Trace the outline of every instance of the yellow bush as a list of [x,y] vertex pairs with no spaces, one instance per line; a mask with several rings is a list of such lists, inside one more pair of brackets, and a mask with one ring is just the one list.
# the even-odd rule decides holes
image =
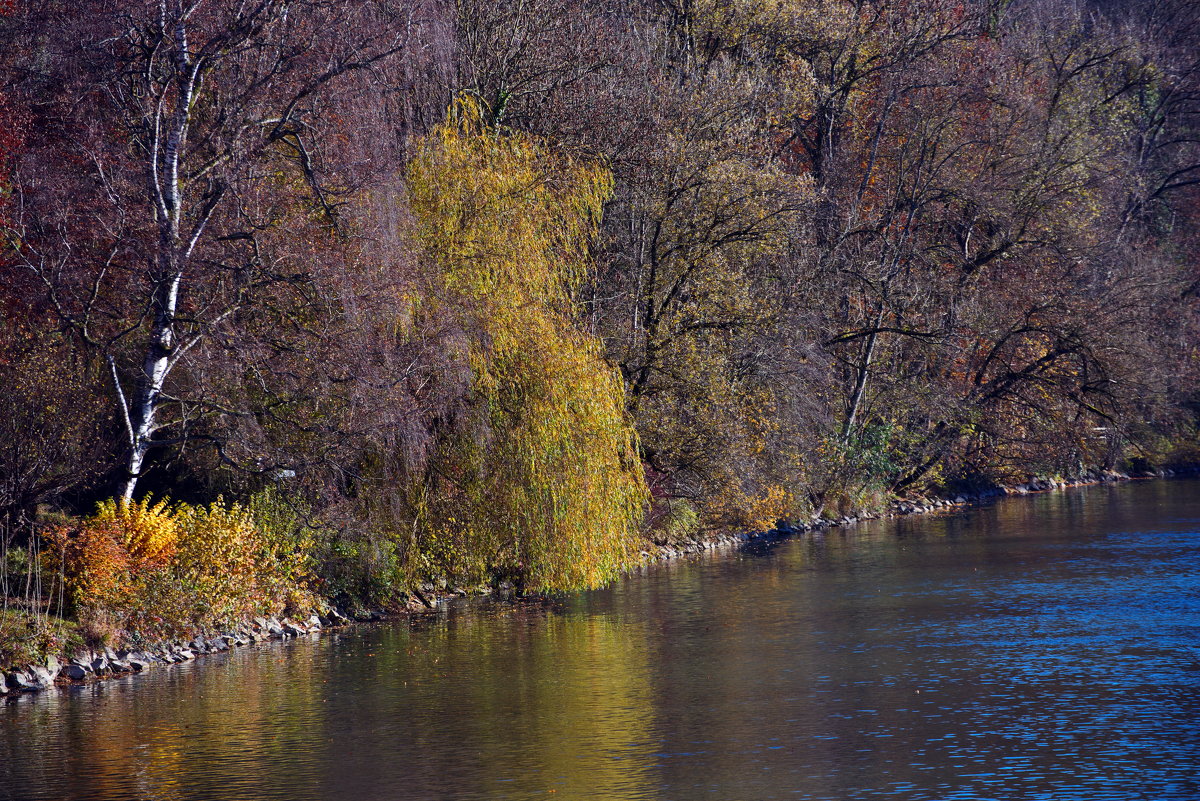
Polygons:
[[234,619],[241,611],[248,615],[251,599],[257,594],[258,584],[257,556],[261,550],[258,533],[249,512],[236,503],[226,506],[221,498],[208,507],[190,507],[181,521],[184,532],[176,558],[175,575],[195,600],[197,618]]
[[62,551],[67,585],[80,617],[103,615],[120,620],[125,630],[151,635],[176,635],[227,624],[255,615],[278,613],[288,607],[309,607],[314,600],[307,588],[307,571],[297,565],[296,554],[279,554],[246,507],[219,500],[207,506],[170,505],[165,501],[106,501],[76,529],[61,528],[48,535],[53,545]]
[[287,606],[309,606],[313,600],[306,586],[307,575],[294,564],[285,563],[275,545],[271,543],[249,509],[237,503],[227,504],[220,498],[207,507],[190,507],[181,521],[183,532],[176,559],[175,577],[195,598],[195,622],[230,622],[256,614],[281,611]]
[[769,485],[756,495],[743,494],[740,502],[737,506],[733,517],[739,526],[755,530],[765,530],[773,527],[776,521],[782,518],[787,518],[796,505],[793,495],[786,489],[778,485]]
[[168,502],[164,499],[155,504],[150,496],[142,501],[110,499],[99,504],[96,514],[87,521],[89,528],[107,529],[135,561],[159,563],[169,560],[178,539],[179,531],[179,512],[169,508]]

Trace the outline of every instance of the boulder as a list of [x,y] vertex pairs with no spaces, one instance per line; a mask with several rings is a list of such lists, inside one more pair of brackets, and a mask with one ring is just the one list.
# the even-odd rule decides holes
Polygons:
[[55,677],[47,668],[39,665],[28,668],[26,672],[33,683],[37,685],[39,689],[49,688],[53,685]]
[[10,692],[25,692],[40,689],[37,683],[28,675],[22,671],[11,671],[5,677],[7,686]]
[[350,621],[347,617],[336,609],[330,608],[324,612],[324,625],[329,626],[334,626],[349,623]]
[[62,668],[60,675],[64,676],[69,679],[75,681],[80,681],[86,678],[88,673],[84,668],[79,665],[74,663],[70,663]]

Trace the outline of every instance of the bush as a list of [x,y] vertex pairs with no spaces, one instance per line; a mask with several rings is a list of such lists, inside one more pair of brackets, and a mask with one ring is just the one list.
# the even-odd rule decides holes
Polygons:
[[89,520],[92,528],[107,529],[133,559],[139,562],[162,563],[169,561],[179,537],[179,514],[169,508],[168,502],[164,499],[155,504],[148,495],[142,502],[111,499],[100,503],[96,515]]
[[689,538],[699,530],[700,524],[699,517],[695,507],[689,500],[682,498],[667,498],[662,501],[655,510],[656,514],[652,521],[651,538],[656,544],[665,545],[677,543]]
[[106,501],[75,529],[59,528],[50,533],[51,542],[62,551],[69,596],[81,621],[103,621],[105,629],[116,628],[117,635],[176,636],[227,625],[257,614],[271,614],[313,607],[314,601],[308,586],[308,566],[303,543],[294,532],[286,534],[277,514],[273,518],[263,506],[268,526],[259,526],[250,507],[218,500],[208,506],[170,505],[165,501]]
[[156,504],[148,497],[145,501],[106,501],[99,504],[96,514],[77,527],[59,526],[48,531],[48,539],[62,555],[66,581],[72,605],[80,612],[109,608],[124,608],[132,605],[142,585],[153,581],[156,575],[165,571],[174,553],[179,534],[178,512],[169,508],[165,500]]

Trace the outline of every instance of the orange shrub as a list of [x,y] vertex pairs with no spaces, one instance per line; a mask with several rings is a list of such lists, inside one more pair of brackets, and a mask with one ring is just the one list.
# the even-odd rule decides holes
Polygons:
[[130,569],[128,553],[107,528],[85,524],[77,529],[59,527],[46,534],[55,549],[63,553],[64,578],[72,604],[79,610],[118,603],[129,585]]
[[96,514],[74,529],[61,528],[50,533],[48,538],[63,554],[65,581],[80,618],[102,617],[118,620],[125,631],[154,636],[172,636],[229,624],[254,615],[277,613],[287,607],[310,607],[313,603],[305,572],[285,563],[283,557],[247,507],[218,500],[208,506],[170,505],[164,501],[107,501],[100,504]]

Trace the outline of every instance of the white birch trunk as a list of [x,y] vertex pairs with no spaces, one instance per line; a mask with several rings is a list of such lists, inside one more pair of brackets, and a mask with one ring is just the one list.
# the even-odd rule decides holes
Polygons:
[[[154,318],[146,343],[136,396],[127,409],[130,442],[126,464],[126,476],[120,488],[120,496],[127,500],[132,498],[158,427],[156,417],[167,377],[174,363],[172,357],[177,344],[175,322],[180,289],[191,244],[182,242],[183,200],[180,179],[180,161],[187,137],[191,109],[200,67],[189,55],[186,16],[181,6],[176,6],[171,34],[175,51],[173,61],[176,93],[165,142],[159,141],[160,117],[154,120],[154,145],[149,156],[149,193],[159,232],[154,275],[153,300]],[[169,25],[164,2],[160,22],[165,28]]]

